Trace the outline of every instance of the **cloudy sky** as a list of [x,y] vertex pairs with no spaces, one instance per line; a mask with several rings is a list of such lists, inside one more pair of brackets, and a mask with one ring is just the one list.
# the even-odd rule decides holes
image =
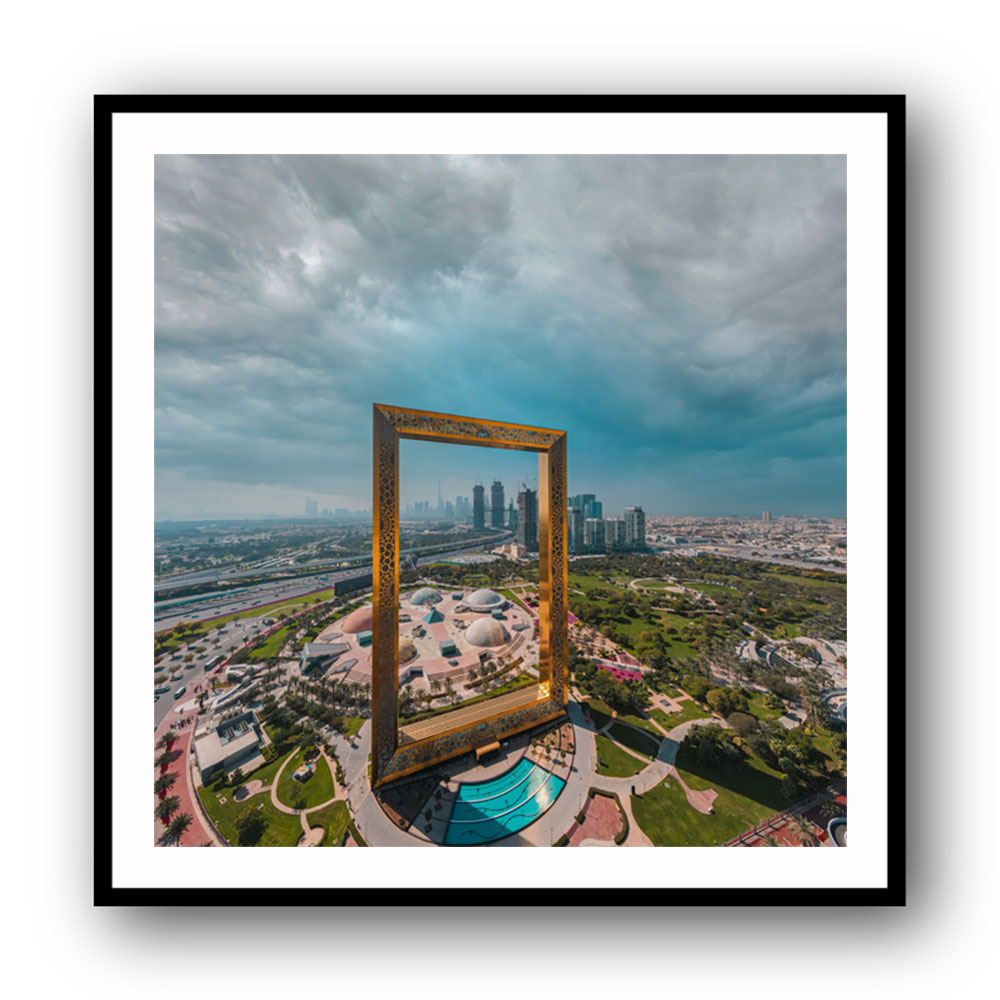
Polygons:
[[[596,492],[610,514],[636,502],[653,513],[846,513],[846,165],[843,157],[548,156],[524,157],[158,156],[156,164],[156,514],[302,512],[306,496],[327,507],[365,508],[371,504],[371,403],[380,402],[568,430],[569,492]],[[509,487],[538,475],[533,455],[403,443],[403,500],[436,498],[439,477],[445,498],[471,494],[472,479],[500,477]]]

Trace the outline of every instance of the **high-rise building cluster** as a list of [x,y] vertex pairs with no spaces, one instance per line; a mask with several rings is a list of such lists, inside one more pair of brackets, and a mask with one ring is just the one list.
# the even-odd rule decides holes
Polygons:
[[591,554],[622,551],[641,551],[646,548],[645,533],[645,514],[641,506],[626,506],[623,517],[603,517],[603,503],[592,494],[579,494],[568,498],[567,509],[567,545],[569,554]]
[[[443,502],[439,483],[437,505],[427,500],[407,504],[404,516],[413,519],[430,519],[438,517],[481,529],[506,530],[515,533],[515,543],[529,553],[538,553],[538,493],[523,483],[515,498],[509,498],[501,481],[494,480],[488,490],[483,483],[473,484],[471,504],[468,496],[457,496],[454,502]],[[612,553],[646,550],[646,533],[645,514],[641,506],[627,506],[621,516],[604,516],[604,504],[593,494],[578,494],[567,498],[566,538],[568,555]]]

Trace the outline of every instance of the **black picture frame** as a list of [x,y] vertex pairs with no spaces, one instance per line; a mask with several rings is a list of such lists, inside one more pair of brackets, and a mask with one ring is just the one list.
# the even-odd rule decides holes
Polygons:
[[[890,615],[884,635],[894,635],[892,655],[884,654],[896,704],[905,704],[905,496],[905,220],[906,208],[905,97],[901,95],[806,95],[432,96],[426,95],[354,96],[96,95],[94,101],[94,271],[95,372],[116,374],[112,345],[112,145],[114,116],[132,113],[167,114],[460,112],[534,114],[554,112],[746,114],[868,114],[885,116],[888,256],[887,267],[887,345],[890,361],[886,391],[889,468],[889,507],[886,511],[888,559],[893,569],[893,593],[885,596]],[[905,906],[906,847],[903,833],[885,845],[887,881],[882,888],[737,887],[664,889],[629,886],[602,889],[569,887],[538,893],[537,903],[564,905],[605,900],[626,906],[753,905]],[[255,903],[259,905],[328,905],[334,902],[329,889],[247,887],[239,889],[176,887],[123,888],[113,883],[112,784],[99,769],[95,780],[94,905],[206,905]],[[111,551],[114,543],[111,440],[114,415],[109,391],[95,391],[95,552]],[[124,708],[115,698],[107,655],[108,615],[95,622],[94,751],[98,763],[110,752],[113,713]],[[889,816],[904,820],[906,807],[905,719],[899,711],[888,713],[884,721]],[[436,889],[433,905],[470,905],[482,903],[481,888]],[[525,905],[535,893],[520,887],[489,891],[492,906]],[[405,886],[366,888],[363,902],[378,905],[399,901]],[[112,591],[111,561],[97,558],[94,573],[95,593]]]

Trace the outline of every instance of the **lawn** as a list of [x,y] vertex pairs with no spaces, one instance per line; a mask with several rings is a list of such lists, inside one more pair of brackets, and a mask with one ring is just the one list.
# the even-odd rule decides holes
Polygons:
[[612,718],[612,710],[599,697],[591,696],[586,704],[592,718],[595,726],[598,730],[604,727]]
[[811,588],[820,588],[835,589],[846,588],[846,575],[843,582],[837,581],[822,580],[811,577],[787,573],[767,572],[762,574],[764,578],[776,580]]
[[271,634],[263,643],[248,654],[248,660],[255,661],[278,656],[283,645],[292,638],[298,626],[294,624],[282,628]]
[[637,730],[623,724],[616,722],[611,725],[608,733],[617,741],[632,750],[650,758],[654,757],[658,751],[660,740],[647,735],[642,731]]
[[367,720],[361,717],[347,717],[346,722],[345,733],[348,738],[351,738],[356,735],[363,726]]
[[306,809],[322,804],[334,796],[333,782],[329,767],[322,755],[316,758],[317,767],[313,777],[304,783],[297,782],[292,776],[295,770],[303,764],[303,750],[299,748],[286,766],[279,779],[277,792],[279,800],[285,805],[293,808],[298,798],[304,799]]
[[333,847],[342,846],[350,821],[350,816],[347,805],[343,800],[337,800],[329,805],[306,816],[306,820],[311,827],[323,827],[324,831],[323,839],[318,846]]
[[732,775],[715,773],[701,767],[699,775],[678,766],[678,772],[690,788],[697,790],[713,788],[719,793],[713,804],[714,815],[701,814],[690,806],[679,783],[671,777],[642,796],[632,796],[631,803],[635,820],[655,846],[709,846],[721,844],[789,805],[781,790],[782,777],[754,757]]
[[650,715],[663,725],[665,729],[669,730],[692,719],[707,718],[712,714],[692,700],[684,700],[679,703],[681,711],[671,713],[667,713],[658,708],[650,710]]
[[634,581],[636,586],[639,587],[653,589],[665,589],[669,586],[675,586],[665,581],[653,578],[642,578]]
[[747,699],[750,714],[759,719],[774,719],[778,718],[784,714],[784,710],[770,708],[765,705],[765,695],[760,692],[755,692]]
[[[198,791],[207,812],[220,832],[232,846],[239,846],[236,822],[245,810],[258,808],[267,822],[267,826],[258,845],[274,847],[295,846],[303,834],[298,815],[290,815],[277,810],[272,804],[268,793],[259,793],[242,802],[234,801],[232,789],[226,788],[217,794],[210,788],[202,787]],[[226,803],[220,803],[219,798],[226,798]]]
[[640,761],[633,757],[617,746],[613,741],[602,735],[597,735],[596,739],[598,760],[597,773],[608,776],[617,777],[631,777],[640,772],[645,765]]
[[658,740],[662,737],[662,733],[658,730],[654,724],[647,719],[636,715],[628,714],[625,715],[619,714],[617,718],[640,728],[650,733]]

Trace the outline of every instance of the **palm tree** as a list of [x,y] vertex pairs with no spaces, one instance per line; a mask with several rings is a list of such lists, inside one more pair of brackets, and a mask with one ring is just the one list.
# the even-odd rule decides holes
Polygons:
[[788,821],[788,829],[793,838],[802,846],[811,847],[819,845],[819,841],[815,833],[812,823],[805,817],[801,815],[795,815]]
[[819,803],[819,807],[822,815],[827,819],[831,819],[841,814],[841,808],[832,792],[828,790],[822,794]]
[[781,845],[773,834],[769,834],[762,838],[762,846],[773,847],[777,847]]
[[159,802],[154,811],[155,816],[165,824],[169,823],[170,817],[180,806],[180,799],[176,796],[172,796]]
[[162,735],[156,744],[156,749],[169,749],[170,747],[176,739],[176,733],[171,730]]
[[173,786],[177,779],[177,773],[167,773],[160,776],[154,784],[154,790],[162,801],[169,789]]
[[173,819],[167,828],[166,833],[166,837],[168,841],[178,845],[181,837],[194,819],[189,813],[181,813]]
[[165,750],[155,761],[155,766],[159,767],[164,772],[168,766],[181,756],[181,751],[177,750]]

